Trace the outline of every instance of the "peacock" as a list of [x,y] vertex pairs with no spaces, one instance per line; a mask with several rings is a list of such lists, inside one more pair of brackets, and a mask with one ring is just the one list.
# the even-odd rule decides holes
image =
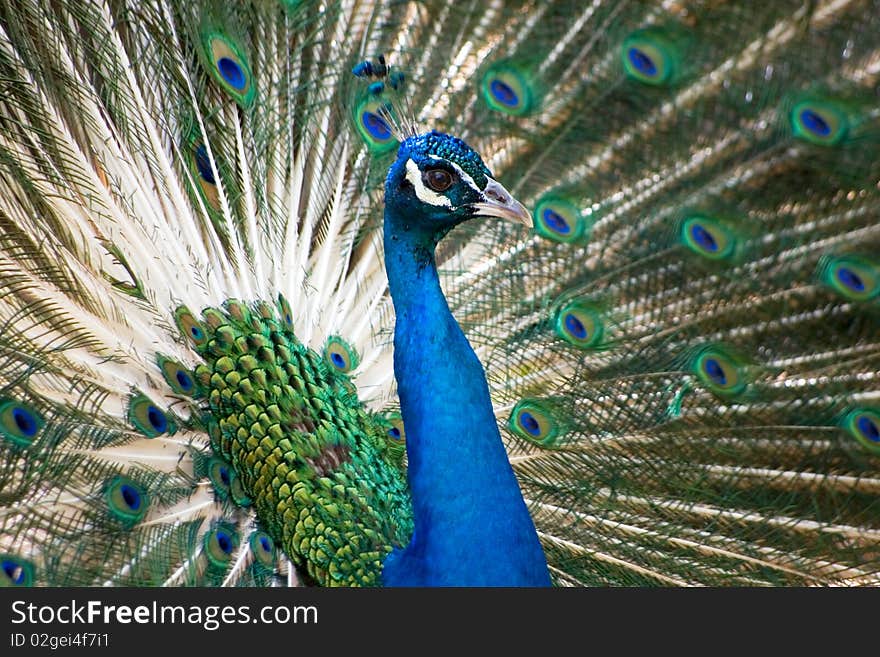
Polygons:
[[0,0],[0,586],[792,586],[880,584],[880,4],[875,0],[783,0],[763,4],[702,0],[463,0],[255,0],[244,2],[150,0]]

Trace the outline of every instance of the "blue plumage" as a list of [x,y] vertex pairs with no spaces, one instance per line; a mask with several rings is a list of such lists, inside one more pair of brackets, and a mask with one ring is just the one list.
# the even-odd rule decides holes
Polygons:
[[[453,226],[476,215],[473,204],[487,201],[478,189],[458,177],[443,195],[432,196],[421,180],[435,167],[449,168],[450,162],[489,186],[489,172],[478,156],[461,141],[435,132],[404,141],[386,182],[385,237],[385,263],[396,314],[394,367],[403,418],[407,429],[408,479],[412,494],[415,524],[414,536],[406,549],[394,551],[384,564],[383,583],[387,585],[481,585],[546,586],[551,583],[542,549],[501,440],[482,366],[451,313],[442,292],[434,260],[434,247]],[[415,169],[422,175],[414,180]]]

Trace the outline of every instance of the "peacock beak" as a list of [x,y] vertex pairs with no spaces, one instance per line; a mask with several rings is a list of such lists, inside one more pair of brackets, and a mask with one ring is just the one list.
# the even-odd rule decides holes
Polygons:
[[483,200],[471,205],[477,216],[483,216],[496,217],[513,221],[531,228],[533,224],[531,213],[518,201],[498,182],[490,178],[486,187],[482,192]]

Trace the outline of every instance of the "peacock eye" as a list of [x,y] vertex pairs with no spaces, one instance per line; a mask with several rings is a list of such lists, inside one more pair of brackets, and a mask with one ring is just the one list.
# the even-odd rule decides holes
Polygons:
[[451,187],[453,183],[453,177],[451,173],[443,169],[430,169],[425,172],[424,177],[425,183],[433,190],[439,192],[445,191]]

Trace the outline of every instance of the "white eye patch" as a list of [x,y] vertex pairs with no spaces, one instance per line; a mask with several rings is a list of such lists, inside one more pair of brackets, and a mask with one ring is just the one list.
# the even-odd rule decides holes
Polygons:
[[[423,202],[440,207],[452,207],[452,203],[448,197],[441,193],[436,192],[425,185],[422,179],[422,174],[418,166],[412,159],[408,159],[406,163],[406,179],[413,185],[418,199]],[[463,181],[476,191],[480,192],[473,179],[457,165],[455,163],[437,158],[438,162],[442,161],[446,164],[452,166],[462,181]]]
[[408,159],[406,163],[406,178],[413,186],[418,199],[423,202],[436,206],[452,207],[450,199],[441,193],[436,192],[428,188],[423,182],[421,172],[417,165],[412,159]]

